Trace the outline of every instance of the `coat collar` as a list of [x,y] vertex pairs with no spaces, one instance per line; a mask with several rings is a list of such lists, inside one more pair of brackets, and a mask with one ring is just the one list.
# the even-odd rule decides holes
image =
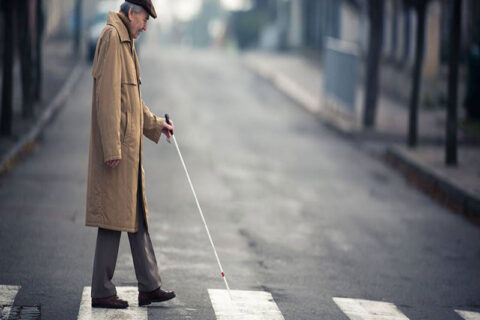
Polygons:
[[122,13],[114,12],[109,12],[107,20],[107,25],[111,25],[112,26],[117,30],[120,36],[121,41],[124,42],[133,42],[126,24],[129,21],[123,22],[122,19],[124,17],[121,17]]

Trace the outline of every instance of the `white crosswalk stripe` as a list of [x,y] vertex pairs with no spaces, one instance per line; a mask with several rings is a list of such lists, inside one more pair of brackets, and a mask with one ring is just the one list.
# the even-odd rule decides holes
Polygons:
[[394,304],[387,302],[365,300],[359,299],[355,299],[334,297],[333,299],[342,311],[352,320],[409,320]]
[[262,291],[251,291],[231,290],[232,300],[230,298],[227,290],[209,289],[208,291],[212,305],[214,309],[217,320],[284,320],[284,318],[273,299],[270,293]]
[[78,316],[76,320],[148,320],[148,315],[147,308],[139,307],[138,304],[138,287],[117,287],[117,295],[122,299],[128,301],[129,305],[128,309],[114,309],[92,308],[91,305],[91,287],[84,287]]
[[12,305],[14,301],[18,291],[19,291],[21,287],[20,286],[16,286],[0,285],[0,305]]
[[468,320],[480,320],[480,313],[471,311],[459,310],[455,310],[463,319]]
[[21,287],[19,286],[14,286],[0,285],[0,319],[8,319],[9,316],[11,311],[11,306],[12,306],[16,296]]

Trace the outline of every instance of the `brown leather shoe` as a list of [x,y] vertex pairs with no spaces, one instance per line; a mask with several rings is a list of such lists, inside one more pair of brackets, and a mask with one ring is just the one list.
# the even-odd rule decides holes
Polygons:
[[128,302],[124,300],[119,299],[118,296],[114,295],[109,297],[103,298],[92,298],[92,307],[95,308],[100,308],[119,309],[123,309],[128,308]]
[[139,292],[138,299],[139,306],[148,305],[152,303],[153,302],[159,302],[166,301],[172,299],[176,297],[174,291],[165,291],[159,288],[157,288],[157,289],[150,292]]

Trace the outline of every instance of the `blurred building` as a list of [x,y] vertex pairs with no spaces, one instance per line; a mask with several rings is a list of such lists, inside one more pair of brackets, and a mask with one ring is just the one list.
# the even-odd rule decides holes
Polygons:
[[56,32],[63,33],[69,32],[72,28],[72,14],[76,0],[43,0],[44,2],[46,24],[45,34],[47,38]]
[[[324,49],[325,37],[333,37],[357,43],[364,53],[367,48],[367,37],[369,25],[367,13],[367,0],[256,0],[253,10],[266,12],[270,20],[261,32],[258,45],[263,46],[262,37],[266,33],[276,33],[276,40],[268,43],[272,49],[285,48],[292,49],[301,48]],[[411,62],[413,58],[415,39],[416,16],[413,11],[405,7],[402,0],[385,0],[383,52],[385,58],[402,64]],[[439,64],[445,62],[448,56],[448,42],[452,0],[432,0],[428,2],[426,32],[426,68],[427,74],[436,74]],[[462,49],[466,49],[470,43],[479,42],[480,24],[480,4],[478,0],[463,0]]]
[[[369,18],[368,13],[368,0],[253,0],[252,10],[233,14],[230,23],[230,31],[239,44],[240,49],[253,47],[271,50],[298,50],[312,52],[319,56],[323,55],[328,37],[344,40],[358,46],[360,61],[364,61],[368,47]],[[381,89],[396,95],[402,100],[407,101],[411,90],[405,90],[405,81],[409,78],[413,65],[415,52],[417,17],[414,10],[406,6],[404,0],[385,0],[384,9],[382,51],[382,73],[390,72],[389,76],[382,76],[381,86],[391,87]],[[450,30],[453,0],[429,0],[427,6],[425,32],[425,48],[423,66],[423,91],[427,99],[438,101],[445,99]],[[475,43],[480,43],[480,0],[464,0],[462,4],[461,47],[461,63],[466,62],[469,51]],[[258,27],[256,31],[249,31],[247,41],[242,39],[243,30],[238,17]],[[394,79],[398,74],[403,74],[398,80]],[[465,72],[461,73],[463,79]]]

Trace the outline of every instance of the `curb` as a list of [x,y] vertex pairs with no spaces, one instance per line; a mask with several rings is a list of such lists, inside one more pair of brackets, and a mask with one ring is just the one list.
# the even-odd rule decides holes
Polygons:
[[[430,196],[446,207],[469,218],[475,223],[480,224],[480,197],[471,193],[452,183],[442,176],[439,175],[422,164],[410,158],[402,152],[398,147],[387,147],[383,156],[385,161],[402,174],[414,185],[422,191]],[[274,72],[251,60],[243,58],[242,63],[246,68],[258,76],[269,82],[277,89],[303,108],[311,113],[327,126],[336,132],[350,139],[357,139],[368,138],[371,140],[378,138],[374,132],[357,130],[350,120],[345,117],[334,107],[319,105],[316,98],[286,76],[280,73]],[[391,142],[399,142],[403,140],[403,137],[392,136],[387,138]],[[432,139],[425,140],[435,143],[439,143],[439,141]]]
[[78,62],[75,66],[69,77],[61,89],[43,111],[38,120],[20,140],[16,142],[4,156],[0,159],[0,176],[4,174],[8,171],[25,155],[32,151],[37,144],[36,141],[49,122],[64,104],[66,99],[83,72],[83,62]]
[[[356,140],[381,141],[392,143],[401,143],[406,141],[406,135],[401,134],[378,132],[369,129],[361,128],[359,124],[354,120],[350,114],[327,97],[316,97],[285,75],[280,72],[273,71],[252,59],[247,57],[241,57],[240,61],[245,68],[268,82],[294,102],[313,115],[326,126],[337,133],[348,138]],[[433,136],[427,135],[418,137],[419,141],[423,143],[440,144],[444,143],[443,139]]]
[[241,61],[244,67],[258,76],[269,82],[282,93],[306,110],[315,116],[326,125],[341,134],[348,136],[353,136],[355,132],[354,125],[339,110],[332,107],[328,108],[319,103],[319,98],[309,93],[302,87],[293,81],[287,76],[281,73],[273,72],[268,68],[262,67],[262,65],[246,58],[241,58]]
[[[278,90],[289,98],[295,103],[313,115],[325,125],[332,130],[341,135],[353,139],[361,137],[368,137],[373,140],[381,138],[373,132],[366,132],[359,130],[350,115],[346,114],[344,110],[332,103],[330,99],[315,96],[306,91],[305,89],[293,81],[287,76],[279,72],[275,72],[250,59],[244,57],[240,59],[245,68],[261,78],[267,81],[271,84]],[[399,141],[399,137],[387,137],[393,141]],[[323,100],[322,104],[319,99]]]
[[278,89],[303,106],[305,109],[314,114],[317,114],[320,110],[318,103],[318,97],[313,96],[305,90],[299,85],[293,81],[288,77],[280,73],[271,72],[268,68],[264,68],[259,64],[249,60],[243,59],[243,65],[248,69],[263,78],[269,81]]
[[451,182],[447,179],[431,170],[419,162],[409,157],[397,147],[388,147],[385,154],[385,161],[406,177],[408,181],[422,191],[448,208],[456,212],[464,215],[476,223],[480,225],[480,197],[465,190]]

